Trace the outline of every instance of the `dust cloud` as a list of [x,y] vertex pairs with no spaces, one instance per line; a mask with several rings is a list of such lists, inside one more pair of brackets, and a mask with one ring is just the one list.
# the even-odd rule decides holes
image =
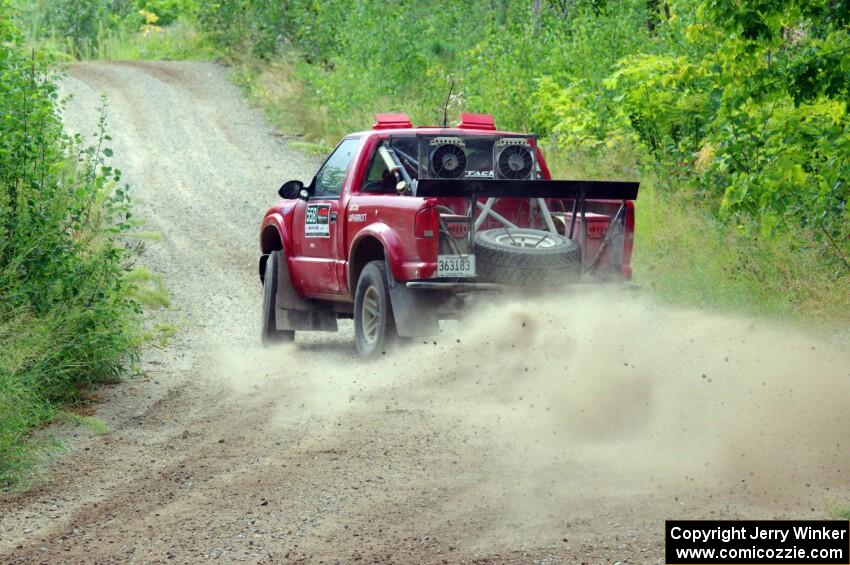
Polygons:
[[653,484],[690,483],[713,489],[744,486],[752,494],[770,497],[792,496],[812,483],[846,485],[850,461],[850,353],[798,332],[759,321],[663,307],[629,293],[612,296],[590,292],[576,296],[527,301],[509,301],[484,308],[456,327],[443,348],[420,349],[419,392],[438,396],[442,410],[461,411],[471,421],[499,420],[491,441],[511,446],[507,460],[525,468],[554,458],[578,460],[595,468],[595,474],[620,476],[631,490]]
[[441,335],[391,350],[376,362],[362,362],[354,357],[350,330],[319,339],[305,334],[297,344],[278,350],[222,353],[221,373],[234,391],[279,403],[273,425],[300,419],[315,424],[316,443],[345,443],[339,421],[369,413],[426,413],[429,425],[443,429],[442,446],[422,446],[444,455],[447,468],[474,475],[476,486],[465,495],[471,500],[498,498],[514,511],[557,512],[567,492],[573,504],[596,503],[602,498],[670,492],[724,493],[780,506],[793,502],[829,504],[829,488],[847,483],[850,458],[850,352],[810,336],[763,321],[660,306],[637,294],[586,291],[576,295],[538,299],[506,299],[480,307],[463,321],[445,323]]

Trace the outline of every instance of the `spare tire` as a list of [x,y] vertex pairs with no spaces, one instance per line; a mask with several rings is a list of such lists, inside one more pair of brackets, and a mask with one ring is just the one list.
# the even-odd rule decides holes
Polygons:
[[474,240],[477,274],[480,280],[521,287],[537,287],[556,286],[561,283],[577,281],[581,273],[581,252],[578,244],[566,237],[546,231],[526,228],[499,228],[476,232]]

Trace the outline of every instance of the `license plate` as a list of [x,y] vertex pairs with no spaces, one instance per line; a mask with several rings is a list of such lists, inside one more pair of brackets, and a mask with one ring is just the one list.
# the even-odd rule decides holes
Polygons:
[[437,263],[437,277],[473,277],[476,275],[475,266],[475,255],[439,255]]

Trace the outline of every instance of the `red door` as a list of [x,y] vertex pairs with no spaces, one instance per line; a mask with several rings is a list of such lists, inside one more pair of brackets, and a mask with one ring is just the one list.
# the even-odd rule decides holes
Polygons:
[[336,239],[338,231],[337,215],[339,199],[311,199],[307,201],[300,201],[295,210],[293,221],[293,264],[294,276],[302,290],[312,294],[319,293],[339,293],[339,287],[336,271]]
[[322,166],[310,186],[308,200],[299,202],[295,210],[293,221],[293,255],[291,259],[292,275],[302,291],[310,295],[321,294],[339,294],[340,288],[336,266],[339,259],[337,255],[337,240],[341,223],[337,221],[340,197],[346,182],[350,182],[350,169],[362,141],[359,137],[350,137],[342,141]]

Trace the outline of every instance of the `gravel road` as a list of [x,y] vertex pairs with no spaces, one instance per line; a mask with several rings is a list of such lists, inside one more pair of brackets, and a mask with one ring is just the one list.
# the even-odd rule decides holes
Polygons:
[[145,350],[141,376],[100,390],[91,408],[110,426],[105,436],[67,423],[49,430],[64,440],[67,452],[52,459],[32,491],[0,498],[0,562],[274,562],[661,563],[664,518],[821,517],[850,500],[848,450],[838,447],[849,429],[848,353],[811,338],[752,321],[664,309],[634,297],[573,299],[539,305],[508,301],[460,327],[448,325],[438,340],[419,343],[368,365],[354,359],[350,323],[337,334],[299,335],[295,344],[267,352],[258,347],[257,225],[282,180],[310,177],[318,163],[288,146],[288,138],[271,129],[214,63],[89,63],[72,65],[63,89],[74,96],[65,113],[68,127],[87,136],[95,129],[100,95],[106,94],[115,161],[132,187],[136,213],[162,239],[147,242],[138,261],[163,276],[174,306],[154,315],[154,322],[175,324],[179,329],[168,345]]

